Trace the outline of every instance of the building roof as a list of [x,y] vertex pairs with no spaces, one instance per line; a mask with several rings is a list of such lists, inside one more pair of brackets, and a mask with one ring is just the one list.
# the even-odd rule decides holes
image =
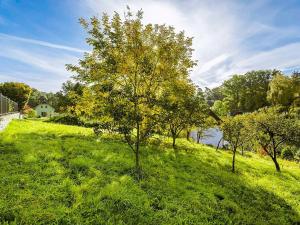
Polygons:
[[54,107],[47,103],[40,103],[42,104],[38,104],[35,108],[36,108],[40,106],[45,105],[49,106],[54,109]]

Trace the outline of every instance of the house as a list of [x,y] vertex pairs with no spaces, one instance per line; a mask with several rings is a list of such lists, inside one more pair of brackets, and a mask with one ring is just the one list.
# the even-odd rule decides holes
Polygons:
[[55,110],[51,105],[44,103],[42,104],[40,104],[35,107],[35,111],[36,111],[38,117],[51,117],[55,115]]

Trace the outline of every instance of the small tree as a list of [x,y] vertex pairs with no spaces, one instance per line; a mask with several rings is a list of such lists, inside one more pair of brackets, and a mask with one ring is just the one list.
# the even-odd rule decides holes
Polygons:
[[212,127],[216,126],[216,124],[215,120],[211,117],[207,117],[205,118],[203,117],[198,120],[195,125],[196,127],[195,132],[196,130],[196,140],[197,144],[199,144],[202,137],[204,137],[205,134],[204,134],[207,129]]
[[123,135],[125,140],[133,151],[135,155],[135,165],[138,179],[140,176],[140,145],[151,136],[158,121],[160,109],[157,103],[159,98],[165,87],[174,81],[179,80],[186,80],[190,70],[196,63],[192,59],[192,39],[185,36],[184,32],[176,33],[173,27],[162,25],[142,24],[143,11],[139,10],[134,18],[129,8],[123,20],[117,12],[111,19],[108,15],[104,14],[101,19],[95,17],[89,22],[81,19],[81,23],[87,31],[89,35],[87,39],[88,44],[92,47],[92,52],[85,54],[85,57],[79,62],[79,66],[68,65],[68,69],[77,73],[77,79],[86,85],[90,90],[89,92],[94,105],[91,113],[93,117],[98,118],[105,116],[110,118],[115,131]]
[[221,126],[222,132],[223,130],[224,139],[229,142],[233,155],[232,156],[232,172],[235,172],[235,159],[237,150],[245,144],[249,139],[249,133],[247,128],[245,124],[245,116],[243,115],[238,115],[234,117],[229,117],[225,118]]
[[179,82],[174,82],[165,89],[160,101],[162,109],[161,114],[161,123],[164,128],[169,132],[172,138],[172,145],[175,150],[176,146],[176,140],[180,134],[184,130],[188,130],[192,127],[196,126],[203,122],[204,124],[204,118],[207,117],[207,111],[208,107],[202,94],[201,90],[197,90],[193,85],[185,81],[177,81]]
[[280,166],[277,160],[277,157],[280,153],[280,146],[283,144],[291,144],[299,142],[300,138],[300,129],[299,125],[296,120],[289,117],[288,114],[281,114],[276,111],[276,109],[272,108],[267,109],[265,108],[256,113],[254,113],[251,119],[252,129],[253,134],[256,138],[257,141],[267,155],[270,156],[275,165],[276,170],[279,172],[280,170]]
[[23,110],[29,99],[32,89],[27,85],[23,83],[13,82],[7,82],[0,85],[0,93],[1,93],[12,100],[18,103],[19,110]]
[[225,116],[229,114],[230,110],[227,102],[219,100],[215,101],[212,107],[212,110],[219,116]]

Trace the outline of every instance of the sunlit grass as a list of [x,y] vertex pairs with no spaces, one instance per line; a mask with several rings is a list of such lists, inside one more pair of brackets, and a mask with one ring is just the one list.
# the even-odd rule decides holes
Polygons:
[[246,156],[237,155],[236,174],[230,173],[231,152],[218,151],[209,147],[189,142],[183,139],[178,140],[179,153],[175,155],[168,138],[159,146],[142,146],[142,165],[145,178],[140,182],[135,181],[132,175],[134,163],[133,154],[128,146],[117,138],[111,138],[107,135],[99,139],[94,136],[91,129],[54,124],[38,121],[23,120],[13,121],[1,135],[0,156],[0,220],[7,223],[26,224],[294,224],[300,223],[300,171],[299,164],[281,160],[282,172],[277,173],[271,160],[248,152]]

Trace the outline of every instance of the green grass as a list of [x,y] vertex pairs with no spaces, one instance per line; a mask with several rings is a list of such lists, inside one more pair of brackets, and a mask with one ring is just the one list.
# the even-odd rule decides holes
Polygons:
[[117,138],[107,137],[97,140],[90,129],[46,123],[42,121],[18,120],[12,122],[0,136],[0,221],[5,224],[169,224],[300,224],[300,171],[299,164],[280,160],[283,172],[277,173],[273,164],[269,158],[262,158],[257,155],[237,156],[237,173],[231,174],[231,154],[208,147],[187,142],[183,139],[178,141],[179,152],[175,155],[167,139],[160,147],[143,146],[142,151],[142,165],[145,178],[140,182],[135,181],[132,174],[134,164],[132,151]]

